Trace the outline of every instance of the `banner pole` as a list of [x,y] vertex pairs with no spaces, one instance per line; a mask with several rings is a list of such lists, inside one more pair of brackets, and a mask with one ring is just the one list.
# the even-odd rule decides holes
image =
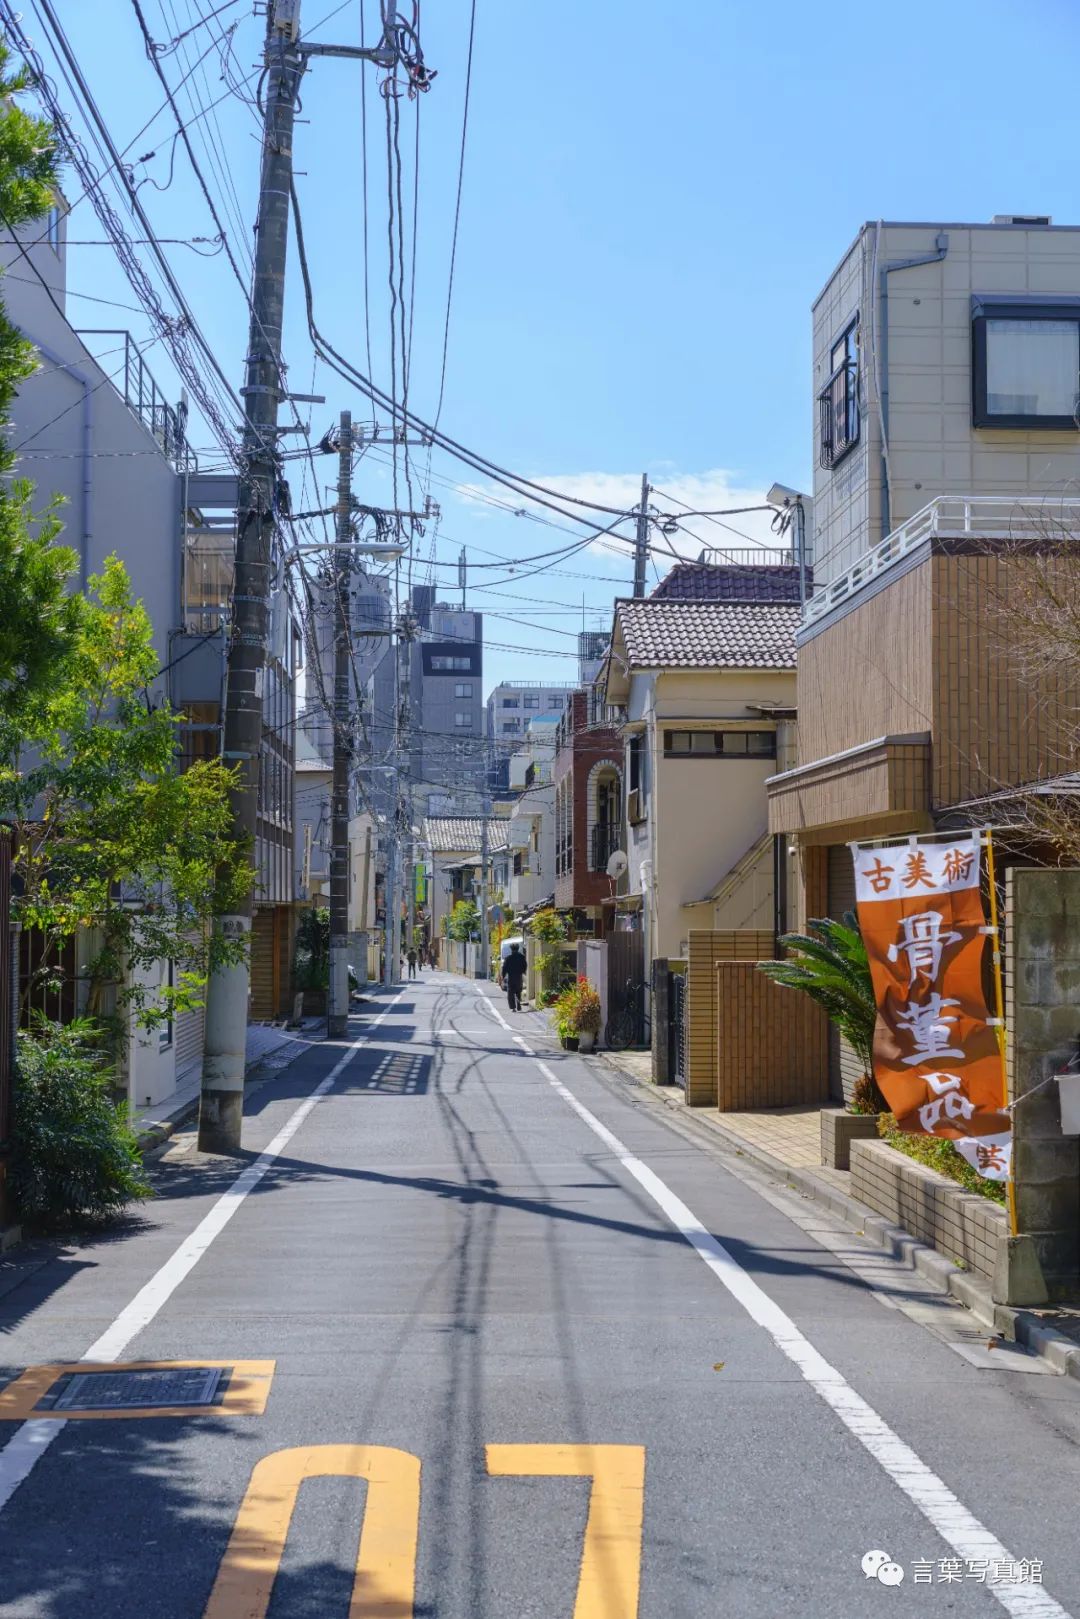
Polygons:
[[[1009,1106],[1001,956],[1001,938],[995,872],[992,832],[988,826],[985,830],[989,892],[990,919],[992,930],[992,957],[995,1000],[996,1025],[995,1029],[1001,1062],[1003,1105],[1007,1110]],[[1010,1155],[1010,1168],[1006,1185],[1010,1234],[1014,1236],[1018,1235],[1015,1180],[1015,1118],[1012,1122],[1014,1138]]]

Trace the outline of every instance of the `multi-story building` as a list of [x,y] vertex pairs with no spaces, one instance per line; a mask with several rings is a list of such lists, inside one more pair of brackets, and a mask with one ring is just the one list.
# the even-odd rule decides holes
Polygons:
[[799,576],[794,566],[722,567],[688,564],[677,566],[649,598],[617,602],[606,674],[606,700],[626,714],[621,732],[626,744],[626,871],[619,885],[619,908],[641,919],[646,969],[654,958],[686,958],[691,928],[771,933],[773,925],[774,870],[765,782],[774,771],[783,724],[794,708]]
[[[184,406],[168,402],[128,331],[76,328],[68,311],[78,296],[67,287],[66,208],[61,200],[45,222],[0,235],[4,303],[9,317],[38,349],[42,364],[21,387],[12,407],[12,434],[22,472],[36,483],[42,506],[53,494],[64,497],[65,540],[78,552],[80,588],[113,552],[120,557],[151,621],[162,671],[150,689],[186,715],[180,738],[182,763],[220,752],[225,668],[225,620],[231,586],[237,492],[235,476],[202,473],[187,441]],[[252,946],[254,1016],[268,1016],[287,1007],[291,942],[294,683],[300,657],[299,634],[284,593],[278,593],[271,610],[271,645],[264,677],[264,725],[256,851],[258,875]],[[130,1100],[138,1106],[161,1101],[202,1066],[203,1014],[201,1010],[182,1014],[162,1033],[131,1035],[127,1075]]]
[[509,787],[509,760],[520,748],[532,721],[562,714],[575,687],[569,684],[552,684],[536,681],[503,681],[489,693],[486,705],[486,727],[489,749],[489,781],[493,791],[500,792]]
[[493,866],[493,888],[505,894],[517,920],[536,906],[554,899],[554,802],[553,763],[555,752],[554,724],[531,721],[525,745],[509,759],[510,793],[514,795],[505,821],[507,844]]
[[[1054,226],[1048,218],[1002,216],[987,224],[868,224],[862,228],[814,305],[815,479],[815,582],[798,632],[798,763],[769,782],[771,828],[793,853],[790,920],[851,910],[854,891],[849,841],[933,830],[984,817],[986,796],[1056,774],[1070,754],[1062,723],[1075,707],[1076,692],[1022,664],[1012,647],[1016,629],[1007,609],[1031,552],[1055,550],[1061,568],[1076,569],[1070,550],[1080,524],[1080,504],[1072,494],[1077,462],[1080,385],[1080,228]],[[832,1095],[847,1093],[858,1069],[835,1038],[828,1065]]]
[[484,775],[483,614],[435,601],[434,586],[415,586],[412,595],[412,610],[418,635],[411,648],[412,733],[413,737],[412,778],[431,809],[451,806],[438,802],[456,792],[482,789]]
[[615,719],[607,707],[602,688],[596,685],[574,691],[557,729],[554,768],[555,905],[560,909],[579,911],[592,922],[594,931],[602,932],[604,903],[611,899],[615,887],[607,872],[608,861],[621,844],[623,825],[623,744]]

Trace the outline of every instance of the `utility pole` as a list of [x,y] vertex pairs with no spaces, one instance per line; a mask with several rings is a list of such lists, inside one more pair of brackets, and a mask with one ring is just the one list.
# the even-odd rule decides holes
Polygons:
[[640,505],[637,510],[637,520],[634,567],[633,597],[639,598],[645,595],[649,529],[648,500],[650,491],[647,474],[642,474],[642,480]]
[[[262,730],[262,709],[275,496],[278,479],[277,421],[282,389],[281,350],[295,107],[304,62],[297,45],[299,0],[275,0],[268,9],[264,58],[266,77],[260,187],[244,397],[243,472],[239,481],[231,640],[228,653],[223,755],[226,764],[238,767],[239,780],[231,796],[233,831],[255,851]],[[245,946],[244,960],[215,969],[208,985],[205,1052],[200,1101],[198,1145],[203,1152],[236,1152],[241,1141],[250,973],[249,951],[254,904],[252,888],[229,913],[215,918],[215,927],[227,942]]]
[[351,566],[351,481],[353,448],[351,413],[342,410],[339,423],[338,472],[336,528],[337,546],[331,564],[335,618],[334,659],[333,767],[331,797],[331,833],[328,1037],[341,1039],[347,1034],[349,996],[348,973],[348,923],[350,780],[353,753],[349,682],[350,670],[349,582]]
[[480,958],[478,976],[485,979],[490,976],[490,947],[489,924],[490,869],[489,820],[491,811],[489,789],[485,780],[482,795],[481,849]]
[[[238,769],[239,780],[231,798],[232,831],[255,855],[262,732],[263,685],[276,495],[279,481],[278,408],[284,392],[281,343],[293,166],[292,153],[297,94],[306,63],[313,57],[357,59],[391,71],[403,66],[411,95],[428,90],[433,74],[427,69],[416,37],[398,26],[393,4],[385,6],[382,38],[375,47],[300,42],[301,0],[267,0],[263,134],[249,333],[245,370],[242,469],[238,489],[236,549],[225,703],[223,758]],[[232,910],[215,917],[215,930],[229,943],[244,947],[242,960],[212,972],[207,994],[206,1035],[197,1145],[202,1151],[237,1152],[241,1144],[254,884]]]

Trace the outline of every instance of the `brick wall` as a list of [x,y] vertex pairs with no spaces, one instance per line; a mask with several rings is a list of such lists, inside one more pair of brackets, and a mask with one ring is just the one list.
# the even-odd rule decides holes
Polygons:
[[790,1106],[827,1101],[827,1022],[821,1010],[805,995],[773,983],[751,962],[718,961],[715,965],[717,1106],[723,1111]]
[[756,962],[774,957],[773,934],[755,931],[690,930],[687,973],[687,1054],[686,1097],[689,1105],[734,1109],[789,1105],[827,1099],[827,1054],[825,1018],[807,998],[773,984],[757,971]]
[[553,769],[553,780],[557,785],[567,775],[571,776],[573,860],[571,871],[557,876],[555,883],[555,903],[558,908],[598,906],[612,897],[612,884],[605,872],[590,872],[590,826],[588,808],[589,775],[595,764],[608,761],[622,771],[624,762],[622,738],[610,727],[588,727],[588,699],[584,690],[572,694],[567,720],[565,744],[558,750]]
[[1061,1135],[1058,1086],[1043,1083],[1077,1053],[1080,1022],[1080,871],[1061,869],[1040,870],[1012,868],[1006,873],[1006,1018],[1009,1089],[1014,1102],[1016,1198],[1019,1232],[1031,1237],[1046,1280],[1052,1291],[1073,1285],[1080,1270],[1080,1138]]
[[992,1278],[999,1242],[1007,1233],[1007,1221],[1003,1208],[959,1186],[880,1141],[852,1141],[850,1151],[852,1196],[885,1218],[979,1275]]

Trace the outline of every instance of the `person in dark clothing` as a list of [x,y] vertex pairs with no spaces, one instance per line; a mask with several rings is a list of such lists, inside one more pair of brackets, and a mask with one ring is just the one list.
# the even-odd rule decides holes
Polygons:
[[525,957],[518,944],[514,942],[508,955],[503,962],[501,970],[501,980],[507,992],[508,1003],[510,1011],[520,1011],[522,989],[527,965]]
[[415,978],[416,974],[417,954],[415,948],[410,948],[407,953],[407,957],[409,978]]

